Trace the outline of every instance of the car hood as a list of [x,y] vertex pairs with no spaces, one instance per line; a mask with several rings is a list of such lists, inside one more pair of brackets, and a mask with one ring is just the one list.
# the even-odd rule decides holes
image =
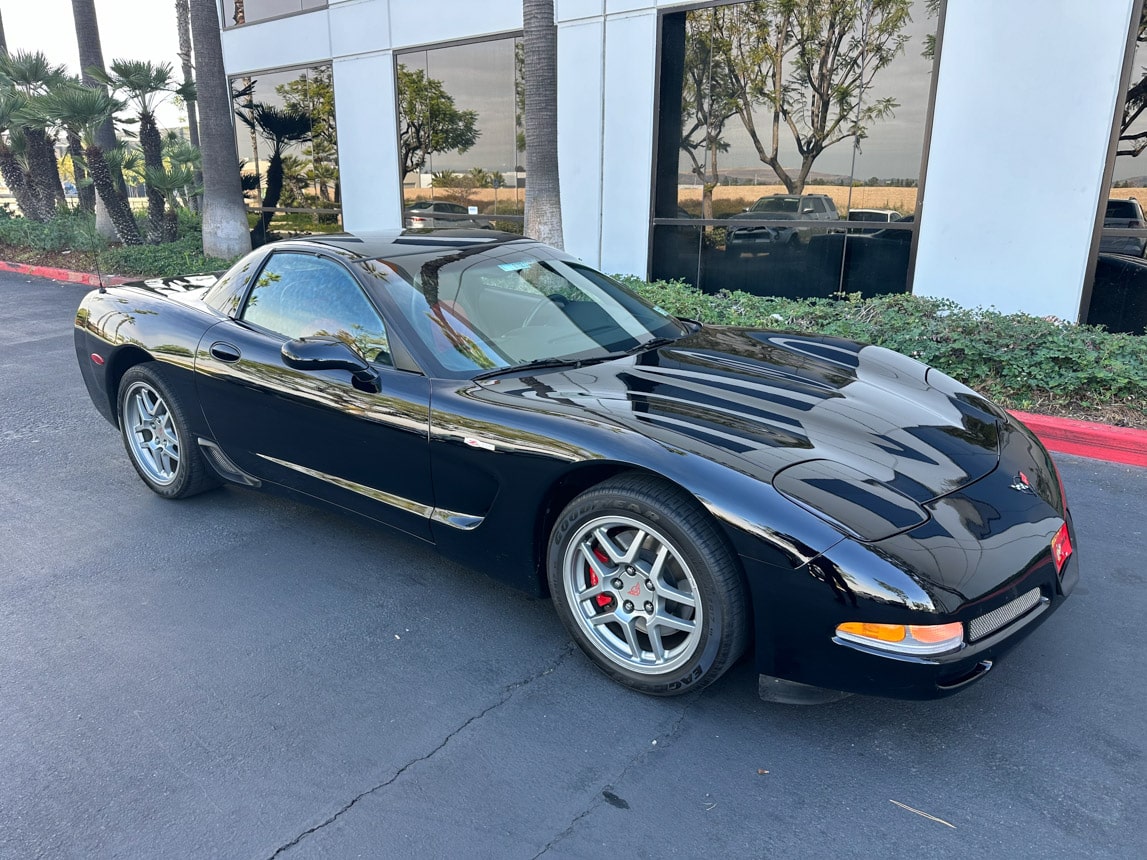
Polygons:
[[630,428],[675,450],[703,455],[770,483],[785,469],[809,461],[830,461],[920,504],[952,492],[990,473],[999,461],[999,413],[986,401],[956,383],[947,392],[927,383],[928,367],[890,350],[843,340],[740,328],[707,327],[672,344],[635,356],[569,370],[537,373],[517,379],[502,379],[497,387],[507,397],[556,402]]
[[756,212],[751,211],[749,212],[742,212],[731,216],[729,220],[753,220],[772,221],[795,220],[799,220],[799,214],[790,212],[768,212],[764,211]]

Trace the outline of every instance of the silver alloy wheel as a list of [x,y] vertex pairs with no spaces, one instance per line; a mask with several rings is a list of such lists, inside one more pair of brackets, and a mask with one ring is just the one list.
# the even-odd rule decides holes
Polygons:
[[158,485],[165,486],[175,481],[179,470],[181,441],[175,427],[171,412],[166,402],[156,389],[142,381],[135,381],[126,392],[123,401],[125,405],[123,418],[125,433],[130,453],[149,479]]
[[623,516],[613,515],[594,519],[582,525],[567,544],[562,563],[564,590],[575,621],[599,653],[626,670],[645,675],[661,675],[678,669],[694,655],[701,641],[703,626],[703,609],[696,580],[680,552],[659,532],[646,524]]

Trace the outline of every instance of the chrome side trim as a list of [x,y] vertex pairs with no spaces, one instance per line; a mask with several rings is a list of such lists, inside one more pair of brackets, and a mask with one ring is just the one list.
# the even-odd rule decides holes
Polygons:
[[431,519],[445,524],[458,529],[467,531],[475,529],[482,523],[484,518],[455,512],[438,508],[434,508],[431,514]]
[[430,519],[458,529],[467,531],[475,529],[483,522],[484,518],[425,505],[412,500],[339,477],[263,454],[257,454],[260,458],[308,476],[331,484],[389,506],[426,519]]

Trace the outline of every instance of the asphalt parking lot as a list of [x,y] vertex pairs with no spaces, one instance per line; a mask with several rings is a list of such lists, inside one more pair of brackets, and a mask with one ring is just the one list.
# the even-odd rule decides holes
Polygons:
[[550,607],[437,558],[431,549],[358,520],[230,487],[176,504],[149,493],[130,467],[116,431],[91,407],[76,368],[70,323],[84,288],[0,273],[0,857],[495,857],[714,856],[1141,857],[1147,855],[1147,670],[1147,470],[1062,456],[1059,461],[1077,524],[1082,580],[1074,596],[979,685],[939,703],[905,703],[858,697],[822,707],[797,709],[760,702],[752,666],[744,662],[711,689],[682,699],[655,701],[610,684],[571,646]]

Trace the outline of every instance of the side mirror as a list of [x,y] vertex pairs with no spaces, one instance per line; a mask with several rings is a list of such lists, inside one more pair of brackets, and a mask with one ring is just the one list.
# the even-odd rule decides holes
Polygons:
[[340,339],[327,336],[314,336],[290,340],[282,346],[281,353],[284,363],[291,368],[304,371],[341,370],[351,373],[356,386],[368,390],[377,391],[378,374],[362,356]]

